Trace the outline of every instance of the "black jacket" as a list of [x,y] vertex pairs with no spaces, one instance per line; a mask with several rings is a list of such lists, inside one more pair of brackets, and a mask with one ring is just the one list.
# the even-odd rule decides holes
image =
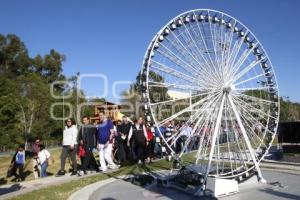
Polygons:
[[96,147],[97,143],[97,134],[96,127],[92,126],[81,126],[79,131],[78,138],[78,144],[82,139],[84,147],[92,148]]
[[126,123],[128,124],[123,123],[116,128],[119,130],[116,130],[120,133],[122,133],[126,135],[127,137],[132,126],[132,123],[130,122]]

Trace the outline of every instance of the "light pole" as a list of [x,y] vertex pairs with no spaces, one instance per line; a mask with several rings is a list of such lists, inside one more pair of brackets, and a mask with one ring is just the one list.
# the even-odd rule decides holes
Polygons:
[[79,114],[78,113],[78,109],[80,90],[78,90],[78,85],[79,85],[78,81],[79,83],[80,72],[77,72],[76,75],[76,81],[75,85],[76,83],[75,89],[76,87],[76,100],[75,111],[76,115],[75,116],[76,123],[77,125],[79,120],[78,118]]

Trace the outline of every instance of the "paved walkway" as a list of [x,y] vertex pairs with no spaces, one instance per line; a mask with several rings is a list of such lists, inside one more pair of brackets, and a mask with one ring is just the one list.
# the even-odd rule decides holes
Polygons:
[[[4,199],[9,198],[13,196],[24,194],[28,192],[29,192],[43,188],[54,185],[62,184],[68,182],[72,180],[78,180],[85,177],[94,176],[98,174],[96,173],[92,174],[80,177],[76,176],[70,176],[70,174],[66,174],[65,176],[60,177],[48,176],[50,177],[35,180],[17,183],[4,185],[0,186],[0,199]],[[287,165],[286,163],[270,162],[265,162],[260,164],[262,165],[260,166],[272,169],[274,171],[278,171],[296,174],[300,174],[300,166],[299,164],[293,165]]]
[[[157,187],[157,185],[153,184],[146,187],[142,187],[123,180],[111,180],[102,185],[99,185],[99,188],[92,193],[89,198],[83,197],[79,198],[75,195],[68,200],[90,200],[109,199],[120,200],[118,199],[127,200],[137,199],[156,200],[161,200],[178,199],[182,200],[195,199],[213,199],[215,198],[203,197],[196,197],[173,189],[161,187]],[[300,176],[279,172],[267,171],[263,171],[264,176],[269,182],[266,184],[259,183],[254,185],[241,188],[239,193],[229,196],[220,198],[223,200],[237,200],[241,199],[245,200],[264,199],[281,200],[292,199],[296,200],[300,199],[300,187],[299,189]],[[85,191],[81,191],[82,195]]]
[[[6,199],[15,196],[23,194],[36,190],[48,187],[54,185],[62,184],[73,180],[79,180],[83,178],[92,176],[99,175],[99,173],[94,173],[83,176],[71,176],[69,172],[63,176],[58,177],[52,176],[51,176],[30,181],[20,182],[12,184],[8,184],[0,186],[0,199]],[[109,170],[106,174],[112,172],[117,170]]]

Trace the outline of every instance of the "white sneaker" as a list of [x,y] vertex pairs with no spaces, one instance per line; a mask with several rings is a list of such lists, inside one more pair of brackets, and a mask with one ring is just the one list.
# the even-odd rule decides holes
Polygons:
[[112,169],[118,169],[119,167],[120,166],[113,164],[115,165],[110,165],[109,168]]
[[107,171],[107,167],[105,168],[100,167],[99,170],[102,172],[106,172]]
[[83,176],[84,174],[85,173],[81,170],[79,171],[78,172],[78,176]]

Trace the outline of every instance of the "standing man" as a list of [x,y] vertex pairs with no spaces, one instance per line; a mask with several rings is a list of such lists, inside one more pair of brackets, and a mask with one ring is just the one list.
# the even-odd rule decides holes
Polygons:
[[[114,134],[114,129],[112,121],[107,119],[103,111],[102,110],[99,114],[99,118],[100,122],[96,127],[97,130],[98,142],[99,158],[101,167],[100,170],[104,172],[107,171],[107,167],[112,168],[110,169],[115,169],[119,167],[113,162],[112,157],[112,147],[111,140]],[[108,165],[108,167],[106,164],[107,161]]]
[[84,151],[85,149],[85,154],[83,158],[83,161],[81,170],[78,175],[80,176],[87,173],[86,171],[89,165],[93,167],[97,172],[98,170],[98,169],[96,161],[93,154],[93,149],[96,148],[97,142],[97,132],[96,127],[90,124],[90,120],[89,117],[85,116],[82,118],[83,126],[81,126],[79,131],[78,138],[79,144],[83,145]]
[[120,139],[119,144],[121,148],[120,150],[121,150],[118,155],[120,155],[121,159],[120,161],[127,162],[130,158],[130,151],[128,146],[127,145],[128,137],[130,130],[132,126],[132,124],[129,120],[127,116],[123,116],[122,119],[122,123],[119,127],[118,125],[118,131],[120,134],[121,141]]
[[66,120],[66,124],[65,128],[63,132],[63,145],[61,157],[61,169],[58,171],[57,176],[60,176],[65,175],[65,162],[68,155],[71,158],[73,171],[72,171],[71,175],[76,175],[77,173],[77,164],[76,157],[78,142],[77,144],[77,139],[78,131],[74,120],[70,118]]

